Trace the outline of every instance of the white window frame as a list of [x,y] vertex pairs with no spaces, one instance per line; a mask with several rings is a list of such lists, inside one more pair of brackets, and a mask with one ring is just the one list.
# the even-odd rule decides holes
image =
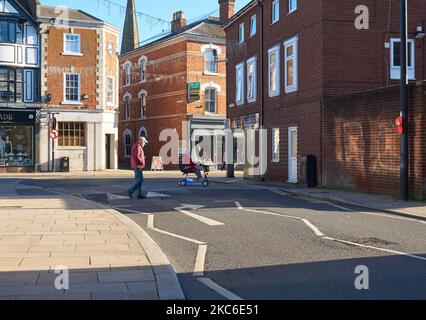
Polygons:
[[[273,97],[281,95],[280,94],[280,60],[281,62],[280,53],[280,45],[276,45],[268,50],[268,89],[269,97]],[[274,53],[276,53],[277,57],[276,62],[276,69],[277,67],[276,76],[276,90],[274,91],[271,90],[271,71],[270,56]]]
[[[107,77],[106,90],[106,94],[107,106],[114,106],[115,104],[115,81],[114,77],[108,76]],[[108,100],[108,96],[110,91],[109,83],[110,85],[109,81],[112,81],[111,98],[111,100]]]
[[126,61],[123,65],[123,69],[125,77],[124,83],[124,87],[130,86],[131,84],[131,63],[130,61]]
[[140,83],[145,83],[147,80],[147,67],[148,61],[146,56],[142,56],[139,60],[138,62],[140,69]]
[[[138,134],[138,138],[144,136],[145,138],[149,138],[148,137],[147,129],[145,127],[141,127],[139,130]],[[145,135],[142,135],[143,132]]]
[[[204,73],[206,74],[213,75],[217,75],[218,71],[218,67],[217,62],[218,53],[217,49],[211,48],[209,48],[204,51]],[[208,70],[208,65],[212,64],[213,62],[214,64],[214,70]],[[208,56],[211,52],[212,57],[213,55],[214,60],[212,61],[208,61]],[[215,58],[214,53],[216,50],[216,56]]]
[[[132,134],[131,130],[127,128],[123,133],[123,139],[124,153],[124,157],[126,158],[130,158],[131,154],[132,138]],[[126,144],[126,136],[130,136],[130,146],[129,151],[131,152],[127,153],[127,148],[128,144]]]
[[[255,56],[247,60],[246,65],[247,63],[247,99],[248,103],[255,102],[257,98],[257,56]],[[253,89],[252,96],[249,95],[250,85],[250,80],[249,82],[250,76],[249,70],[250,65],[253,65]]]
[[250,37],[254,36],[255,34],[256,36],[257,30],[257,16],[256,14],[252,16],[250,20]]
[[239,25],[238,34],[238,43],[240,44],[244,42],[245,40],[245,27],[244,23],[242,23]]
[[[126,93],[123,98],[124,112],[124,119],[126,120],[130,120],[131,116],[131,101],[132,97],[130,93]],[[126,101],[127,97],[129,99],[129,103],[128,104],[126,109]]]
[[[236,66],[236,93],[235,91],[236,96],[235,97],[236,105],[240,105],[244,104],[244,95],[245,97],[244,91],[245,93],[244,87],[245,89],[244,80],[244,69],[245,65],[243,61]],[[241,73],[241,87],[239,87],[238,82],[239,69],[240,71],[241,70],[240,75]],[[238,92],[241,92],[241,100],[238,100]]]
[[[81,104],[81,75],[77,73],[64,73],[63,80],[64,80],[63,85],[63,98],[64,96],[63,104]],[[78,100],[67,100],[66,97],[66,82],[67,75],[77,75],[78,77]]]
[[[218,94],[219,92],[217,88],[212,86],[211,86],[204,88],[204,113],[207,114],[218,114]],[[209,90],[214,90],[215,92],[215,104],[214,106],[215,112],[208,111],[207,112],[205,103],[206,101],[206,91]]]
[[[280,162],[280,128],[272,128],[271,133],[272,133],[271,146],[271,162],[276,163]],[[277,131],[278,133],[278,141],[275,140],[276,134]]]
[[[65,55],[69,55],[82,56],[81,49],[81,36],[80,34],[70,33],[64,33],[63,54]],[[66,46],[67,41],[71,41],[69,40],[67,40],[67,36],[76,36],[78,39],[78,51],[68,51],[67,48],[67,44]]]
[[[394,43],[400,42],[400,38],[394,38],[390,39],[390,77],[393,80],[400,80],[401,68],[400,66],[395,66],[394,63]],[[415,80],[415,48],[416,50],[415,44],[415,40],[413,39],[408,39],[407,42],[412,44],[411,45],[411,58],[412,66],[408,66],[407,71],[407,76],[409,80]],[[407,50],[408,52],[408,47]]]
[[[284,52],[285,58],[284,56],[285,82],[285,91],[286,93],[290,93],[294,92],[298,90],[298,37],[296,36],[284,42]],[[293,83],[292,85],[288,85],[287,80],[288,82],[288,76],[287,78],[288,73],[287,62],[291,60],[293,60]],[[293,55],[289,56],[287,56],[287,51],[288,47],[290,47],[293,46]]]
[[[272,11],[271,15],[272,19],[272,25],[280,20],[280,5],[279,0],[274,0],[272,3]],[[277,12],[275,12],[275,9],[277,5]]]
[[[296,11],[298,7],[298,0],[289,0],[289,11],[288,13],[290,14]],[[295,5],[293,9],[292,7],[292,3],[293,1],[295,2],[294,5]]]
[[[146,119],[147,113],[147,91],[143,90],[141,90],[138,95],[138,96],[140,100],[140,113],[141,119]],[[144,112],[142,112],[143,108],[143,97],[145,97],[145,108]]]

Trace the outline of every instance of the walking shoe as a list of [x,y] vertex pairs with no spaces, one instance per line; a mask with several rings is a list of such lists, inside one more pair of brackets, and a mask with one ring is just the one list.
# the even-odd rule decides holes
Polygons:
[[130,192],[126,194],[128,195],[130,199],[133,199],[133,197],[132,193],[131,194]]

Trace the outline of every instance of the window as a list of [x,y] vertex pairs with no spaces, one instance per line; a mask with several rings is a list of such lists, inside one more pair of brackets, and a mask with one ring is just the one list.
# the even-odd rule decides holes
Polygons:
[[23,72],[21,69],[5,68],[0,68],[0,102],[23,102]]
[[253,57],[247,61],[247,98],[248,102],[252,102],[256,101],[257,89],[257,57]]
[[123,134],[124,150],[124,156],[128,159],[131,155],[132,135],[132,134],[130,130],[128,129],[126,129]]
[[272,4],[272,23],[274,23],[278,21],[279,19],[279,0],[274,0]]
[[147,96],[146,92],[143,92],[139,94],[140,100],[140,118],[145,119],[146,117],[146,112],[147,100]]
[[205,64],[205,72],[208,73],[217,73],[217,60],[218,54],[217,49],[208,48],[210,49],[206,49],[204,54]]
[[129,86],[131,83],[131,66],[130,62],[128,63],[126,62],[124,66],[125,80],[125,86]]
[[85,122],[59,122],[58,125],[59,136],[58,141],[58,145],[62,147],[83,147],[86,145],[85,136]]
[[125,119],[128,120],[130,119],[130,95],[126,95],[124,98],[124,107]]
[[257,30],[257,26],[256,15],[255,15],[251,17],[250,24],[250,36],[254,36],[256,34]]
[[0,125],[0,167],[30,167],[34,165],[34,155],[33,151],[34,133],[34,126],[15,125]]
[[284,43],[285,57],[285,92],[288,93],[292,92],[297,91],[298,87],[298,57],[297,59],[298,51],[298,38],[296,37],[289,40]]
[[236,66],[236,103],[239,104],[243,104],[244,102],[244,63],[240,63],[240,64]]
[[64,53],[67,54],[79,54],[81,53],[80,42],[80,35],[76,34],[64,34]]
[[[144,56],[140,61],[139,63],[140,71],[140,82],[146,82],[147,78],[147,60]],[[130,84],[130,81],[129,82]]]
[[243,23],[239,25],[239,38],[238,36],[239,41],[237,42],[241,43],[244,42],[244,23]]
[[289,13],[291,13],[297,10],[297,0],[289,0]]
[[0,22],[0,42],[11,43],[15,43],[17,42],[16,31],[17,27],[16,22],[12,21],[2,20]]
[[64,74],[65,82],[65,97],[64,102],[79,103],[80,101],[80,75],[75,73],[66,73]]
[[[400,39],[391,39],[391,78],[396,80],[400,79],[401,67],[400,69],[401,63],[400,64],[401,55],[401,46]],[[407,47],[408,53],[408,62],[407,75],[409,80],[415,80],[415,51],[414,53],[415,45],[415,40],[409,38]]]
[[269,95],[270,97],[277,96],[280,94],[280,62],[279,64],[280,58],[280,46],[276,46],[268,50],[268,67],[269,81],[268,79],[269,87],[268,85],[269,91]]
[[217,101],[217,92],[215,88],[209,88],[205,90],[204,100],[205,112],[208,113],[217,113],[216,107]]
[[110,105],[114,105],[114,78],[110,77],[107,77],[107,104]]
[[272,131],[272,162],[279,162],[280,160],[280,129],[278,128],[273,128]]

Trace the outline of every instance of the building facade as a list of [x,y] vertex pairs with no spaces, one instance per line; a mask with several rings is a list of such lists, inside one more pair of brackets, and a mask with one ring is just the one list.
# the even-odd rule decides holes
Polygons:
[[[117,115],[118,103],[118,29],[80,10],[40,6],[38,16],[41,27],[41,61],[42,65],[41,76],[41,91],[43,102],[39,140],[38,171],[61,170],[61,158],[68,157],[70,171],[94,171],[117,168],[118,119]],[[53,123],[48,120],[56,117],[56,128],[59,132],[59,137],[53,144],[48,135]]]
[[0,5],[0,172],[14,172],[33,171],[37,157],[36,142],[39,132],[38,120],[40,107],[40,38],[36,19],[37,1],[1,0]]
[[[266,175],[268,179],[292,182],[303,182],[303,157],[313,154],[317,159],[317,179],[321,182],[322,158],[322,126],[327,119],[322,118],[323,101],[328,98],[391,85],[399,83],[400,64],[399,59],[399,1],[364,1],[363,6],[354,0],[335,2],[319,0],[267,0],[252,1],[224,24],[227,40],[227,111],[231,127],[238,128],[257,126],[268,129],[268,162]],[[423,53],[425,48],[424,27],[426,8],[421,0],[415,0],[408,3],[409,19],[409,80],[425,80],[426,57]]]
[[[140,136],[146,136],[150,143],[145,147],[148,167],[151,163],[152,157],[159,156],[161,149],[168,141],[160,141],[160,134],[165,129],[170,129],[176,133],[181,141],[196,140],[196,129],[205,129],[213,138],[214,130],[223,130],[226,119],[226,50],[225,35],[220,18],[209,17],[188,25],[182,11],[173,14],[172,32],[168,35],[138,47],[134,36],[123,34],[123,44],[125,48],[136,46],[132,50],[122,53],[120,57],[120,82],[119,161],[128,164],[130,153],[130,146]],[[181,143],[179,153],[189,152],[189,146]],[[133,23],[135,17],[126,19],[126,23]],[[212,155],[218,151],[212,147]]]

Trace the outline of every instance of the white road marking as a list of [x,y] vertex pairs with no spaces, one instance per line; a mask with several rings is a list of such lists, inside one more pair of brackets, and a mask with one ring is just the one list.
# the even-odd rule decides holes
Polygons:
[[290,194],[280,190],[279,189],[271,188],[272,189],[268,189],[271,191],[278,194],[286,196],[290,196]]
[[354,211],[354,210],[341,206],[328,202],[323,202],[331,206],[347,211]]
[[226,289],[222,287],[210,279],[208,278],[198,278],[198,282],[199,281],[213,290],[221,295],[225,297],[229,300],[243,300],[242,298],[238,296]]
[[205,259],[207,251],[207,245],[205,244],[203,245],[199,245],[194,269],[193,276],[195,277],[204,276],[204,271]]
[[421,260],[426,261],[426,257],[423,257],[415,255],[397,251],[376,247],[365,245],[349,241],[337,239],[329,237],[323,237],[323,239],[334,241],[338,242],[352,245],[362,247],[376,250],[391,253],[401,255],[417,259]]
[[302,221],[312,230],[313,230],[316,235],[320,237],[323,237],[324,235],[320,230],[306,219],[301,219],[301,221]]
[[149,216],[148,214],[148,221],[147,225],[148,229],[150,229],[163,234],[183,240],[188,241],[194,243],[198,245],[203,245],[206,243],[193,239],[182,236],[169,232],[159,229],[154,227],[154,215],[150,214]]
[[238,209],[243,210],[244,209],[240,202],[236,201],[235,202],[235,203]]
[[174,209],[188,216],[197,220],[210,226],[219,226],[224,225],[224,223],[211,219],[195,214],[185,210],[181,209],[183,207],[179,207]]
[[195,211],[197,210],[205,207],[206,206],[202,205],[186,204],[181,204],[181,207],[175,208],[176,210],[185,209],[189,209]]

